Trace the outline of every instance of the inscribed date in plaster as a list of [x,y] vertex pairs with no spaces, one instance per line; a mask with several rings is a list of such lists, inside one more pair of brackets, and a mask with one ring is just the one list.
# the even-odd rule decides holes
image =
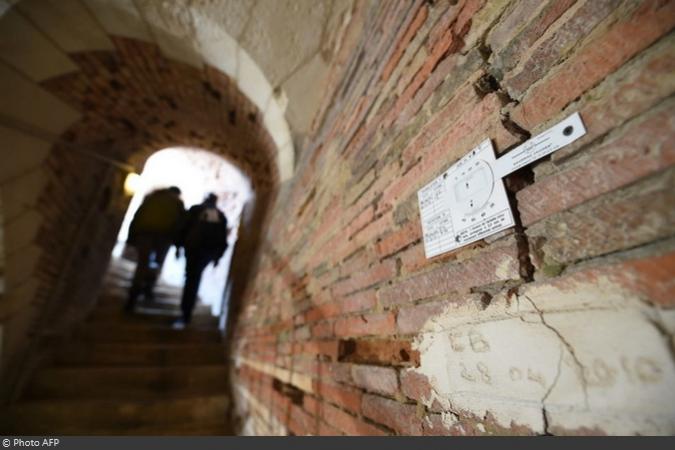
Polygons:
[[658,328],[673,328],[671,323],[656,325],[656,321],[672,319],[637,299],[624,295],[618,287],[599,282],[564,291],[532,288],[519,296],[497,296],[485,311],[478,306],[451,306],[443,313],[429,320],[415,344],[421,355],[421,364],[417,371],[427,376],[433,388],[429,404],[436,400],[448,410],[457,413],[464,411],[482,417],[489,412],[503,426],[526,425],[536,432],[555,430],[595,429],[612,434],[671,434],[675,432],[675,370],[669,340]]

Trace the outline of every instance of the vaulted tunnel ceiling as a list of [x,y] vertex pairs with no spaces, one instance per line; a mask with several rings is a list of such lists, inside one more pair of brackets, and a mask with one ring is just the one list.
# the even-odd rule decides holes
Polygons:
[[332,63],[340,46],[355,5],[352,0],[183,0],[179,1],[131,0],[0,0],[0,84],[4,101],[0,110],[5,128],[35,127],[35,133],[63,134],[63,140],[139,164],[151,152],[167,145],[192,145],[212,149],[226,155],[250,174],[257,185],[284,181],[292,175],[296,151],[316,119]]

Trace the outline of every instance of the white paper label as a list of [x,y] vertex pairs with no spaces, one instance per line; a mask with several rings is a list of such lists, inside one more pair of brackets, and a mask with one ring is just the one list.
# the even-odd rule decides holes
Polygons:
[[583,136],[587,132],[577,112],[556,125],[519,146],[496,161],[490,139],[484,141],[452,166],[444,173],[418,191],[418,200],[424,238],[425,257],[430,258],[482,239],[514,225],[514,220],[503,183],[502,177],[555,151]]
[[476,241],[514,225],[513,219],[502,180],[493,176],[494,152],[489,138],[483,142],[449,169],[418,192],[418,200],[421,214],[425,251],[427,259]]

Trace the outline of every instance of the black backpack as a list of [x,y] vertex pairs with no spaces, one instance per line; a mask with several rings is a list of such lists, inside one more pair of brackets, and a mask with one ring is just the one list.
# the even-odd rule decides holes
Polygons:
[[222,254],[227,246],[227,220],[224,214],[214,206],[205,206],[196,211],[185,239],[185,247],[193,249],[211,249],[215,253]]

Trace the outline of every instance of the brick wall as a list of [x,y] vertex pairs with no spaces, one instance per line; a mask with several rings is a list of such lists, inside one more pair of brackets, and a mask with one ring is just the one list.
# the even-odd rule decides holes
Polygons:
[[[242,416],[243,432],[255,434],[466,434],[675,433],[675,409],[670,401],[675,384],[674,344],[675,300],[674,130],[675,3],[666,1],[570,0],[459,1],[378,1],[350,35],[361,34],[345,51],[349,57],[322,109],[325,113],[303,153],[294,180],[278,197],[254,281],[239,306],[232,344],[237,412]],[[505,178],[518,227],[431,260],[424,258],[415,192],[484,139],[489,137],[499,155],[578,110],[588,131],[578,142]]]

